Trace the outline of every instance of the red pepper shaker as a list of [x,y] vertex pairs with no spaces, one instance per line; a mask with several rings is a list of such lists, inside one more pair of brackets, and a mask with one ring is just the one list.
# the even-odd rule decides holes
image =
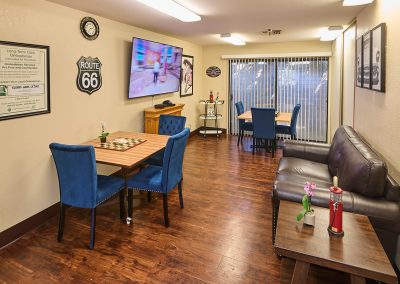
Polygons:
[[213,93],[214,92],[210,91],[210,100],[209,98],[210,103],[213,103],[214,102]]

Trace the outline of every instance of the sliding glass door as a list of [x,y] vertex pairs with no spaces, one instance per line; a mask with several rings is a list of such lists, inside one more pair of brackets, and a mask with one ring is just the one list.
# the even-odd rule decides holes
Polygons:
[[291,112],[296,104],[301,104],[301,107],[297,123],[297,139],[308,141],[327,142],[328,88],[328,76],[329,62],[327,57],[314,57],[310,58],[281,58],[259,59],[238,59],[230,60],[230,90],[231,94],[230,129],[231,134],[238,134],[238,123],[236,111],[234,106],[236,102],[242,101],[246,110],[250,110],[253,107],[272,107],[281,112]]

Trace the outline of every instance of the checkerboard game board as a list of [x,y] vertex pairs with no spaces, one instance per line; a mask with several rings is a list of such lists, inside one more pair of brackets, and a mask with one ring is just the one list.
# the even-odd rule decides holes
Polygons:
[[[100,148],[105,149],[120,151],[125,151],[131,148],[143,143],[147,141],[148,140],[136,138],[116,138],[116,139],[103,143],[102,143],[95,145],[96,148]],[[118,142],[118,139],[125,139],[129,142],[125,143],[121,143],[115,142],[117,140]]]

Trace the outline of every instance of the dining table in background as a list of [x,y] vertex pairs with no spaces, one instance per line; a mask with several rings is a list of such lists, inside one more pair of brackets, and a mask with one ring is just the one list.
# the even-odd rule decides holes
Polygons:
[[[277,122],[286,123],[290,123],[291,121],[291,119],[292,113],[288,112],[278,112],[275,118],[276,123]],[[237,117],[238,119],[242,119],[247,120],[247,121],[252,120],[252,116],[251,111],[246,111]]]
[[[110,134],[107,138],[108,142],[118,138],[127,138],[144,139],[146,141],[133,147],[123,151],[95,147],[100,144],[99,138],[93,139],[82,144],[85,145],[94,145],[95,157],[97,163],[121,167],[121,176],[126,180],[134,168],[138,166],[143,162],[156,153],[164,149],[167,143],[169,136],[163,135],[144,133],[137,133],[122,131],[118,131]],[[132,217],[132,206],[133,194],[131,190],[128,190],[128,212],[127,223],[129,224]]]

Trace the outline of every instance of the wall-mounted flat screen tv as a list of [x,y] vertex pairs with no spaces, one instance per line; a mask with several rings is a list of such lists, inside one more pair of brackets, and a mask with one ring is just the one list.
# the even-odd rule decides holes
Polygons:
[[130,75],[129,94],[128,98],[135,98],[179,91],[181,71],[182,48],[160,43],[138,38],[133,38]]

